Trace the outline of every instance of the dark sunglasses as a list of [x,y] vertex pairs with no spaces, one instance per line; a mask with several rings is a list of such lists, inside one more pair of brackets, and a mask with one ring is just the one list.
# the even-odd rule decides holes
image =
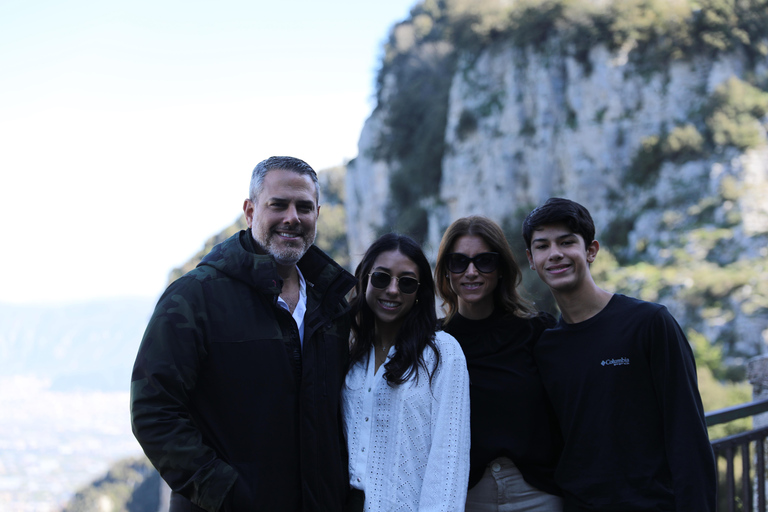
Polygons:
[[369,274],[369,280],[371,285],[375,288],[380,289],[384,289],[388,287],[392,279],[397,280],[398,289],[405,294],[411,294],[416,292],[420,283],[414,277],[396,277],[382,271],[376,271]]
[[450,272],[455,273],[461,273],[467,270],[470,263],[473,263],[476,269],[482,273],[490,273],[494,271],[498,268],[499,258],[499,254],[492,252],[487,252],[478,254],[471,258],[461,253],[449,253],[447,259],[447,267]]

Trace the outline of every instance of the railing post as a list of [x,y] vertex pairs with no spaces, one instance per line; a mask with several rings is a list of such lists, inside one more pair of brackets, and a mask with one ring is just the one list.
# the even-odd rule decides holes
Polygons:
[[[768,355],[762,355],[750,359],[747,363],[747,375],[753,390],[753,401],[768,399]],[[765,470],[766,464],[763,440],[757,440],[754,455],[755,478],[753,488],[753,503],[758,504],[758,510],[763,511],[766,505]],[[757,429],[763,427],[768,426],[768,412],[753,415],[753,429]]]
[[[753,401],[768,399],[768,355],[761,355],[748,360],[747,365],[747,375],[750,383],[753,389]],[[768,412],[753,416],[753,428],[757,429],[764,426],[768,426]]]

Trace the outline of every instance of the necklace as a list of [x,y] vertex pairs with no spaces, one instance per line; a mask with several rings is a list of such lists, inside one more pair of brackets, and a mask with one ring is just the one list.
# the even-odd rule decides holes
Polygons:
[[384,343],[381,343],[381,349],[384,356],[387,356],[392,346],[390,343],[390,345],[385,347]]

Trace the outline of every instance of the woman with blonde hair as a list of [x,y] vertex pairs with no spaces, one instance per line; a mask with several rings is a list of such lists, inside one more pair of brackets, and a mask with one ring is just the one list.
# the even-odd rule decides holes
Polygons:
[[560,491],[553,482],[554,470],[563,444],[553,411],[542,384],[532,356],[532,349],[544,329],[554,325],[554,319],[550,314],[536,312],[535,308],[520,295],[521,272],[501,228],[490,219],[478,215],[458,219],[449,226],[441,241],[435,269],[436,288],[447,316],[442,320],[444,330],[456,338],[464,351],[470,376],[471,426],[470,469],[466,511],[515,511],[562,512]]

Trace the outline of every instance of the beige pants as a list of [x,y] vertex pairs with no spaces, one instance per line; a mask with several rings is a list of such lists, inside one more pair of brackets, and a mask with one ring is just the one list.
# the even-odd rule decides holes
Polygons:
[[465,511],[470,512],[563,512],[562,498],[541,491],[527,483],[518,469],[510,459],[502,457],[495,460],[487,467],[480,481],[468,491]]

